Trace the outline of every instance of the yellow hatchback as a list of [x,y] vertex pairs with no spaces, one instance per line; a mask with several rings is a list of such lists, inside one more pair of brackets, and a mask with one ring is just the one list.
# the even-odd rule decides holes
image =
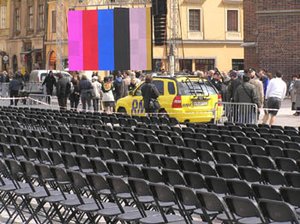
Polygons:
[[[166,76],[157,76],[153,78],[153,84],[156,86],[160,93],[158,100],[161,106],[160,113],[165,113],[170,117],[175,117],[180,123],[189,122],[211,122],[214,118],[214,112],[216,104],[221,101],[221,96],[213,85],[208,80],[199,78],[194,76],[176,76],[172,77]],[[116,110],[121,113],[126,113],[130,115],[136,115],[145,116],[145,114],[141,89],[144,83],[142,83],[126,97],[122,98],[117,101]],[[217,107],[219,111],[216,113],[221,115],[222,107]]]

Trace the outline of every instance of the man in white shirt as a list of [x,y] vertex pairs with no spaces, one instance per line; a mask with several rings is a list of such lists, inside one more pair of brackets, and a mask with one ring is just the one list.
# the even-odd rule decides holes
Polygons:
[[[287,86],[286,88],[286,83],[282,80],[282,76],[281,72],[277,71],[275,76],[277,76],[275,78],[271,79],[268,86],[267,87],[266,96],[267,104],[267,108],[271,110],[266,110],[270,116],[270,118],[269,125],[273,125],[275,121],[275,118],[281,106],[281,102],[284,98],[286,94]],[[263,120],[263,124],[267,123],[269,116],[265,116]]]

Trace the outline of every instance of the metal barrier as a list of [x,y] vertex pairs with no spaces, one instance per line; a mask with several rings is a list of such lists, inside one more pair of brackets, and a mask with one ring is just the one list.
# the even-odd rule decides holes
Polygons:
[[256,104],[250,103],[244,103],[224,102],[220,102],[215,104],[215,108],[214,121],[215,124],[223,124],[224,122],[237,123],[253,124],[257,124],[258,120],[258,108]]
[[[22,91],[35,94],[43,94],[45,93],[45,89],[42,85],[42,83],[34,82],[25,82]],[[0,83],[0,95],[3,97],[9,96],[9,82],[3,82],[5,83]]]
[[0,97],[0,106],[6,106],[15,105],[15,101],[17,101],[17,106],[26,107],[45,108],[49,108],[53,109],[53,105],[46,102],[48,96],[46,95],[43,96],[45,101],[43,101],[30,97]]

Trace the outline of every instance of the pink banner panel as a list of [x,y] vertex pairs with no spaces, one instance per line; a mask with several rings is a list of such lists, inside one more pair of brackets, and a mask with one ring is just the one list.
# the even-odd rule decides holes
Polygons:
[[146,37],[147,39],[146,30],[147,26],[146,25],[147,20],[146,19],[146,8],[131,8],[130,11],[130,65],[130,69],[133,70],[147,70],[147,50]]
[[68,39],[69,69],[71,71],[79,70],[83,70],[83,42],[82,21],[82,12],[84,11],[69,11],[68,14]]

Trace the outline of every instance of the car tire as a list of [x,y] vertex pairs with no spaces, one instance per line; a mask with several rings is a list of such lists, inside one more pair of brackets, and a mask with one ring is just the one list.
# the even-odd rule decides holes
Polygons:
[[119,113],[126,114],[127,114],[126,109],[122,107],[118,108],[117,112]]

